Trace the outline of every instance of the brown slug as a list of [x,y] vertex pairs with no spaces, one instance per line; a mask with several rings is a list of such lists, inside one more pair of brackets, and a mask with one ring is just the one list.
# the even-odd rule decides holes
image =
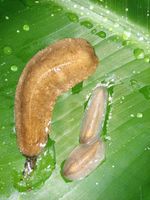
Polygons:
[[33,157],[38,156],[45,145],[47,141],[48,137],[48,131],[50,127],[50,123],[55,102],[58,96],[64,92],[65,92],[74,86],[78,83],[88,78],[96,69],[98,63],[98,59],[92,47],[86,40],[78,38],[77,39],[67,38],[59,41],[53,44],[42,50],[32,57],[25,67],[21,75],[17,86],[15,98],[15,118],[17,138],[17,142],[21,152],[27,157]]

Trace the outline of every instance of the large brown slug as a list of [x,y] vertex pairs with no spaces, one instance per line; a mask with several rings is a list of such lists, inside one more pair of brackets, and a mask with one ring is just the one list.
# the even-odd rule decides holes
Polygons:
[[61,40],[39,52],[28,62],[22,73],[17,86],[15,100],[15,120],[16,124],[17,140],[20,150],[25,156],[29,157],[33,157],[38,155],[46,144],[48,137],[48,131],[50,127],[50,123],[55,102],[57,97],[62,93],[68,90],[74,86],[78,83],[84,80],[94,72],[98,63],[98,60],[91,45],[87,41],[83,39],[75,39],[69,38]]

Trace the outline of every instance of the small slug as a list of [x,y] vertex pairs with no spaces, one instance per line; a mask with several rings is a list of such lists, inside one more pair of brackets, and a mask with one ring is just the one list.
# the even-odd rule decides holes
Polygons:
[[[98,59],[92,47],[86,40],[82,39],[75,39],[70,38],[61,40],[39,52],[28,62],[22,73],[17,86],[15,98],[15,120],[16,124],[17,140],[20,150],[22,154],[28,157],[34,157],[38,155],[44,147],[47,141],[48,137],[48,130],[50,127],[50,122],[52,115],[53,108],[57,97],[63,92],[67,91],[78,83],[84,80],[94,72],[98,63]],[[101,148],[99,146],[96,142],[95,151],[91,150],[96,157],[97,155],[97,150]],[[90,152],[91,148],[88,148],[88,152]],[[30,160],[27,161],[30,163]]]
[[88,175],[104,160],[105,156],[105,152],[104,143],[98,139],[92,143],[88,144],[81,144],[72,151],[64,165],[63,172],[63,174],[67,179],[72,180],[80,180],[87,176]]
[[99,134],[102,128],[106,110],[107,100],[108,96],[106,88],[103,86],[100,86],[96,87],[92,94],[92,95],[88,103],[87,108],[85,112],[81,129],[80,134],[80,143],[87,143],[87,144],[99,137]]

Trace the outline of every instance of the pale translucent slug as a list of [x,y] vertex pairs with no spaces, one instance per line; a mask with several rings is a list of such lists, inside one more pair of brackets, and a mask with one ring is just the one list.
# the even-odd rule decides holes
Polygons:
[[89,143],[99,137],[100,132],[102,128],[106,110],[107,100],[108,96],[106,88],[103,86],[99,86],[95,88],[88,103],[87,108],[85,112],[81,129],[80,134],[80,143]]
[[[53,108],[57,97],[63,92],[68,90],[78,83],[82,81],[92,74],[95,70],[98,63],[98,59],[92,47],[86,40],[82,39],[75,39],[68,38],[59,41],[36,54],[27,64],[22,73],[17,86],[15,100],[15,117],[17,137],[17,141],[21,152],[26,156],[31,158],[38,155],[44,147],[47,141],[48,137],[48,126],[50,126],[49,121],[51,120]],[[98,142],[95,149],[100,149]],[[96,150],[94,155],[97,155]]]
[[105,156],[104,142],[100,140],[100,132],[102,129],[105,116],[107,102],[108,96],[106,87],[102,86],[98,86],[93,91],[86,110],[84,116],[80,133],[80,137],[79,139],[81,144],[73,150],[67,159],[64,165],[63,174],[65,177],[71,180],[78,180],[83,178],[90,174],[100,163],[104,160]]
[[80,180],[87,176],[88,175],[104,160],[105,156],[105,152],[104,143],[98,139],[97,140],[89,144],[81,144],[72,151],[64,165],[63,172],[63,174],[67,179],[72,180]]

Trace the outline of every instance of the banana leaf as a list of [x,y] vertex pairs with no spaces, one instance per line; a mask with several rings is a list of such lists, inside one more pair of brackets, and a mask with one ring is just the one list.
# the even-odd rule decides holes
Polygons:
[[[0,3],[0,200],[10,199],[21,200],[72,200],[76,199],[83,200],[114,200],[118,199],[125,200],[146,200],[150,199],[150,88],[150,37],[149,33],[150,27],[149,7],[150,3],[149,0],[134,1],[124,0],[81,0],[58,0],[54,1],[50,0],[1,0]],[[68,37],[79,38],[83,38],[89,41],[93,46],[100,61],[97,70],[90,78],[58,98],[54,109],[50,134],[54,147],[50,150],[55,152],[53,166],[48,178],[44,180],[42,186],[25,191],[20,191],[14,183],[14,171],[22,171],[25,160],[17,147],[14,117],[14,99],[16,86],[20,75],[27,62],[35,53],[58,40]],[[100,83],[109,83],[112,88],[112,97],[107,118],[104,136],[106,148],[106,160],[93,172],[87,177],[80,181],[67,182],[62,176],[61,171],[63,162],[74,147],[78,145],[79,141],[79,133],[84,112],[85,106],[93,88]],[[43,173],[41,167],[38,173],[39,179],[42,179]]]

